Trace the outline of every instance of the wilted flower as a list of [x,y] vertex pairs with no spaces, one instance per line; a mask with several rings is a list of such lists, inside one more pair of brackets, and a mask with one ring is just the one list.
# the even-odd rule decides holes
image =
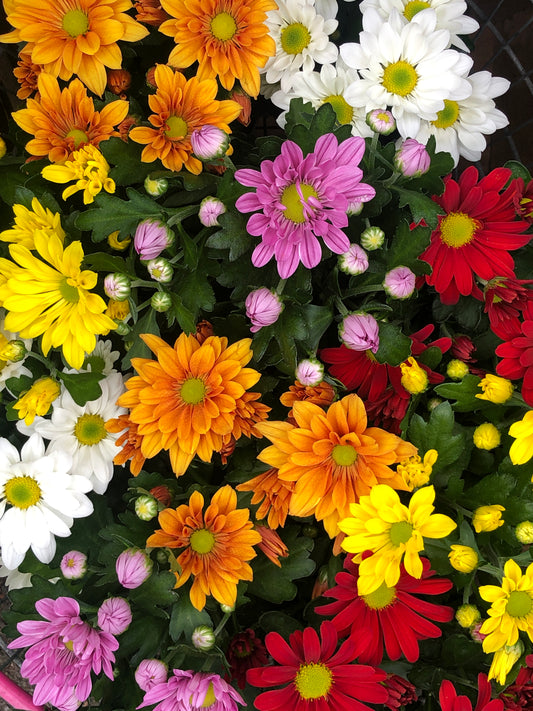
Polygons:
[[246,314],[252,323],[251,332],[255,333],[263,327],[274,324],[277,320],[283,308],[283,304],[277,293],[265,287],[262,287],[249,293],[245,301]]
[[171,245],[174,239],[174,235],[171,229],[158,220],[152,219],[147,219],[138,224],[134,237],[134,247],[141,259],[147,261],[158,257],[162,251]]

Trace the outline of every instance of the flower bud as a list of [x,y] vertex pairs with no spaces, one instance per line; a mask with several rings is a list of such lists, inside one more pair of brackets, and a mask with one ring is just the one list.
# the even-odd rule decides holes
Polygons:
[[345,273],[351,275],[358,275],[365,272],[368,268],[369,264],[366,252],[357,244],[351,244],[347,252],[339,255],[338,260],[339,269]]
[[200,161],[211,161],[224,156],[229,146],[229,135],[221,129],[212,125],[207,124],[198,129],[193,131],[190,137],[191,146],[194,154]]
[[155,685],[166,682],[168,669],[165,663],[156,659],[144,659],[138,666],[135,672],[135,680],[142,691],[147,691]]
[[164,507],[169,507],[172,501],[172,495],[169,489],[166,485],[159,485],[150,489],[150,494]]
[[533,522],[529,521],[523,521],[516,526],[515,531],[515,536],[519,542],[525,545],[529,545],[533,544]]
[[121,634],[127,630],[132,620],[132,615],[130,606],[126,599],[119,597],[112,597],[104,601],[98,610],[97,617],[99,627],[105,632],[115,635]]
[[415,283],[416,277],[412,270],[404,266],[399,266],[386,273],[383,285],[385,291],[390,297],[401,300],[409,298],[413,293],[415,289]]
[[427,388],[429,384],[427,373],[416,361],[412,356],[410,356],[405,362],[400,364],[401,374],[401,385],[411,394],[419,394],[424,392]]
[[394,159],[394,167],[406,177],[419,177],[428,172],[431,161],[429,154],[424,145],[414,139],[410,138],[404,141],[396,152]]
[[201,201],[198,216],[201,224],[207,227],[219,226],[218,217],[226,212],[226,207],[222,201],[215,197],[208,196]]
[[128,247],[131,242],[131,238],[129,236],[122,240],[118,240],[121,231],[117,230],[108,235],[107,241],[110,247],[118,251],[123,251]]
[[229,614],[235,611],[235,605],[229,605],[221,603],[220,606],[221,611],[225,614]]
[[76,550],[72,550],[64,555],[60,563],[61,574],[67,579],[74,579],[74,580],[82,578],[85,574],[87,570],[87,556],[83,553]]
[[373,251],[382,247],[385,239],[385,234],[383,230],[376,226],[372,226],[365,229],[361,235],[360,240],[361,246],[368,251]]
[[152,279],[160,283],[168,283],[173,279],[174,270],[170,262],[166,259],[162,257],[159,257],[148,261],[146,265],[148,271]]
[[501,439],[500,433],[496,426],[489,422],[485,422],[476,428],[473,434],[473,441],[476,448],[489,451],[499,446]]
[[476,533],[493,531],[503,525],[502,513],[506,509],[500,505],[486,505],[477,508],[473,513],[472,524],[476,532]]
[[118,96],[120,96],[130,88],[131,84],[131,73],[124,69],[121,68],[117,69],[107,69],[107,89],[112,93]]
[[513,384],[507,379],[492,374],[488,374],[480,381],[479,385],[484,393],[475,395],[477,398],[489,401],[496,404],[500,404],[504,403],[511,398],[514,388]]
[[324,365],[314,358],[302,360],[297,366],[295,375],[297,380],[303,385],[314,387],[322,382],[324,374]]
[[146,176],[144,183],[144,188],[147,194],[152,197],[157,198],[165,194],[168,188],[168,180],[164,177],[160,177],[154,178],[150,176]]
[[116,301],[124,301],[131,295],[131,281],[127,275],[118,273],[108,274],[104,280],[104,291],[108,297]]
[[174,232],[164,224],[158,220],[151,218],[143,221],[137,226],[134,238],[134,247],[140,258],[146,261],[153,259],[159,256],[163,250],[170,246],[174,240]]
[[140,495],[135,501],[135,513],[140,520],[146,521],[150,521],[158,514],[159,510],[157,501],[153,496],[145,495]]
[[467,629],[472,628],[481,618],[480,612],[476,606],[469,604],[463,604],[456,610],[455,618],[461,627]]
[[152,561],[145,551],[137,548],[129,548],[122,552],[118,557],[116,561],[116,570],[118,579],[121,585],[128,589],[134,589],[140,586],[151,574],[153,565]]
[[204,651],[210,650],[216,642],[213,628],[206,625],[202,625],[195,628],[192,633],[191,638],[192,643],[195,648]]
[[6,154],[7,150],[7,146],[5,141],[1,136],[0,138],[0,159],[2,159]]
[[152,308],[156,311],[162,313],[167,311],[171,308],[172,304],[172,299],[169,293],[161,292],[157,291],[152,295],[150,303]]
[[339,334],[340,338],[346,347],[358,351],[370,350],[375,354],[379,347],[379,327],[377,321],[372,315],[360,312],[356,312],[348,315],[343,320],[339,329]]
[[467,364],[463,361],[458,359],[453,359],[448,363],[447,368],[447,374],[451,379],[456,380],[460,380],[464,377],[469,373],[469,369]]
[[251,118],[251,100],[250,96],[242,91],[242,89],[234,88],[231,92],[229,98],[239,104],[242,110],[237,119],[242,125],[247,126],[250,124]]
[[18,362],[24,359],[27,354],[27,350],[23,341],[19,339],[15,339],[7,342],[0,350],[0,360],[5,361]]
[[116,330],[115,328],[115,333],[123,337],[128,335],[129,334],[131,330],[130,326],[126,323],[122,321],[117,324]]
[[470,573],[477,567],[479,560],[477,552],[472,547],[456,544],[458,545],[451,545],[451,549],[448,556],[452,567],[462,573]]
[[283,304],[277,293],[265,287],[262,287],[249,293],[245,301],[246,314],[252,323],[250,330],[252,333],[256,333],[263,327],[271,325],[275,323],[283,309]]
[[396,129],[396,122],[394,117],[390,111],[382,109],[374,109],[376,110],[369,111],[366,116],[366,124],[375,132],[382,135],[389,135]]

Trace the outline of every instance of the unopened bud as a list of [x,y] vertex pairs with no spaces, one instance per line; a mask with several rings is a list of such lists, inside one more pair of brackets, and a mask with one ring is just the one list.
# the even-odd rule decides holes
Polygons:
[[24,359],[27,354],[27,350],[24,341],[17,339],[7,342],[4,347],[0,349],[0,360],[5,361],[18,362]]
[[152,197],[156,198],[161,196],[167,191],[168,187],[168,180],[164,177],[154,178],[150,176],[146,176],[144,183],[144,188],[147,194]]
[[381,248],[385,239],[385,234],[383,230],[376,226],[371,226],[364,230],[360,238],[361,246],[368,251],[372,251]]
[[171,308],[172,304],[172,300],[170,294],[163,292],[156,292],[152,295],[150,303],[153,309],[158,312],[162,313],[167,311]]
[[206,625],[202,625],[195,628],[191,636],[191,640],[195,648],[204,651],[210,650],[215,645],[215,637],[213,629]]
[[170,262],[166,258],[160,257],[149,261],[146,265],[148,271],[152,279],[160,283],[168,283],[173,279],[174,270]]
[[135,513],[140,520],[149,521],[153,519],[158,513],[158,502],[154,497],[147,495],[140,495],[135,502]]
[[104,291],[108,297],[116,301],[124,301],[131,295],[131,281],[127,275],[118,273],[108,274],[104,280]]

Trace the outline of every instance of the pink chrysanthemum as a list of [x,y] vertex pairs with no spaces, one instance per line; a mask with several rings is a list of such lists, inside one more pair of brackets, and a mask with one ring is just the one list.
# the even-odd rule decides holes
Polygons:
[[236,170],[235,177],[240,184],[257,189],[238,198],[235,207],[242,212],[256,212],[248,220],[247,228],[250,235],[261,236],[262,240],[253,252],[252,261],[255,267],[262,267],[274,256],[281,277],[286,278],[292,275],[301,261],[309,269],[319,264],[322,254],[318,236],[333,253],[342,254],[348,251],[351,242],[342,230],[348,223],[347,211],[350,204],[370,201],[376,193],[373,187],[361,182],[363,172],[357,167],[364,153],[365,143],[361,137],[351,137],[339,145],[334,134],[326,134],[317,140],[314,151],[305,157],[297,144],[288,140],[283,144],[280,155],[273,160],[262,161],[260,170],[246,169]]
[[208,707],[212,711],[238,711],[237,703],[244,705],[244,701],[238,692],[218,675],[214,673],[189,671],[174,669],[173,674],[167,681],[155,684],[149,688],[145,695],[142,704],[136,708],[140,708],[157,703],[153,711],[167,711],[171,709],[189,709],[193,711]]

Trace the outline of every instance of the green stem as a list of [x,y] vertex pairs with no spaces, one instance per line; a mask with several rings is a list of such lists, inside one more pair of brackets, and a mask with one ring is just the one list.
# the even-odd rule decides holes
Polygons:
[[198,214],[198,205],[190,205],[178,209],[167,221],[167,226],[170,227],[175,224],[177,224],[188,217],[193,215]]
[[222,631],[230,617],[232,613],[226,612],[228,613],[224,613],[224,615],[222,619],[214,631],[214,635],[215,637]]

